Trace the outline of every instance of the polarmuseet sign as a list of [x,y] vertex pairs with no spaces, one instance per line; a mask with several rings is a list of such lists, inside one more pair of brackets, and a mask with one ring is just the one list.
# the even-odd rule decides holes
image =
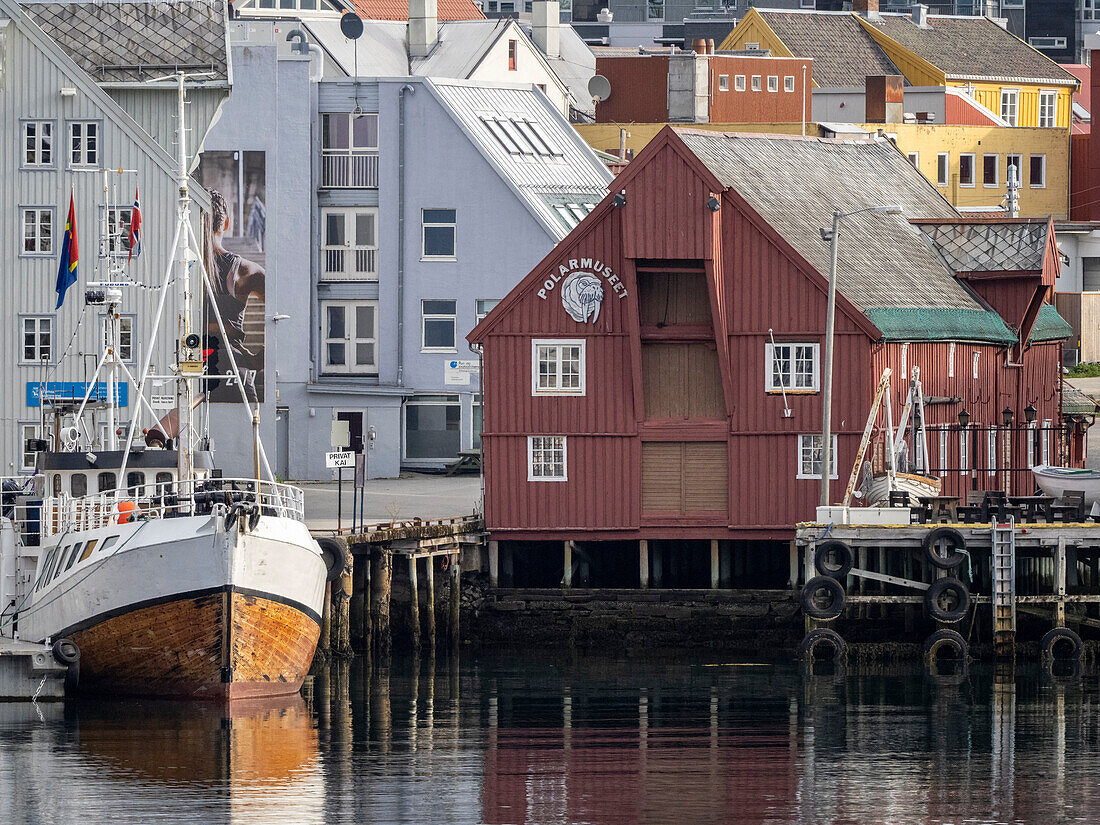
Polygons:
[[600,260],[589,258],[570,259],[547,278],[537,294],[544,301],[561,281],[561,298],[564,310],[578,323],[591,323],[597,320],[604,296],[603,280],[620,299],[627,297],[627,290],[617,275]]

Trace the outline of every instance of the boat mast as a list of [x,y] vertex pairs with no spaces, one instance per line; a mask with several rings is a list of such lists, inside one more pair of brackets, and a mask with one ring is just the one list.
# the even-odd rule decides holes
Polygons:
[[[190,360],[187,340],[193,333],[191,313],[193,299],[189,276],[190,264],[193,256],[185,231],[178,233],[175,259],[179,309],[176,349],[176,362],[180,377],[177,383],[177,463],[178,479],[192,479],[194,467],[194,430],[193,425],[194,385],[189,375],[183,371],[182,363]],[[185,118],[185,74],[181,72],[176,75],[178,86],[177,115],[177,142],[178,156],[177,179],[178,192],[177,225],[189,228],[190,220],[189,176],[187,168],[187,152]]]

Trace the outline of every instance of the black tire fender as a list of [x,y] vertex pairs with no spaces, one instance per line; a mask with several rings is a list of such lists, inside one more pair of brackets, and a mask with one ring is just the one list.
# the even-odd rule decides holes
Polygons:
[[[1062,627],[1050,629],[1042,638],[1040,644],[1043,659],[1049,661],[1057,659],[1073,659],[1080,660],[1083,650],[1083,644],[1079,635],[1071,629]],[[1070,643],[1072,652],[1069,657],[1060,656],[1056,657],[1054,651],[1056,646],[1062,649],[1066,643]]]
[[833,651],[832,660],[840,665],[847,661],[848,648],[846,642],[836,631],[826,628],[816,628],[806,635],[799,646],[799,654],[801,659],[808,662],[814,661],[815,651],[821,646],[831,647]]
[[61,638],[54,641],[52,645],[52,652],[55,659],[60,663],[70,667],[79,663],[80,659],[80,651],[78,646],[71,639],[65,638]]
[[[936,580],[929,588],[925,595],[925,602],[930,616],[938,621],[949,623],[954,623],[963,619],[968,613],[971,603],[971,598],[968,590],[962,582],[952,576]],[[952,608],[945,607],[941,604],[940,599],[946,596],[954,596],[958,603]]]
[[322,551],[321,555],[327,569],[327,582],[333,582],[341,577],[349,560],[350,556],[346,543],[341,539],[333,537],[324,537],[316,539]]
[[[818,573],[823,576],[830,576],[839,580],[845,580],[853,565],[853,554],[851,548],[842,541],[830,540],[817,545],[815,549],[814,564]],[[837,559],[835,563],[830,563],[831,558]]]
[[954,650],[958,661],[965,663],[968,659],[968,645],[964,637],[955,630],[947,629],[940,629],[929,636],[924,643],[924,655],[926,663],[930,664],[936,660],[941,649],[946,648]]
[[[963,562],[965,555],[962,551],[966,549],[965,539],[958,530],[948,527],[940,527],[932,530],[926,535],[922,543],[923,552],[931,564],[938,569],[953,570]],[[941,540],[949,543],[951,549],[946,557],[941,556],[936,546]]]
[[[831,576],[816,576],[807,581],[800,594],[800,604],[804,613],[811,618],[822,620],[832,620],[840,616],[843,611],[846,599],[845,590],[839,581]],[[831,597],[829,604],[822,606],[815,603],[815,595],[821,591],[826,591]]]

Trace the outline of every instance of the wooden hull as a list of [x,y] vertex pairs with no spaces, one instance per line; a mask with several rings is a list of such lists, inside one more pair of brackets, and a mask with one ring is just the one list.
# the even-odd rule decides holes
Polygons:
[[[895,489],[909,493],[911,498],[915,500],[920,497],[941,495],[941,480],[937,477],[908,473],[896,473],[895,478],[896,484]],[[875,505],[888,500],[890,490],[889,477],[885,474],[875,474],[866,497],[868,504]]]
[[91,620],[86,626],[66,633],[80,647],[80,691],[222,700],[288,695],[298,691],[311,663],[320,631],[318,616],[302,606],[292,606],[263,595],[226,588],[212,592],[187,594],[154,604],[138,605],[119,614]]

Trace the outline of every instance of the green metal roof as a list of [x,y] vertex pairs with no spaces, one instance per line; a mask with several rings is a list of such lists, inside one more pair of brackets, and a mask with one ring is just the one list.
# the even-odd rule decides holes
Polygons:
[[1072,336],[1072,327],[1059,314],[1054,306],[1050,304],[1044,304],[1040,309],[1029,340],[1031,343],[1066,339]]
[[[911,341],[926,341],[947,340],[981,342],[1009,346],[1017,342],[1017,336],[994,311],[936,307],[926,308],[868,308],[865,313],[888,340]],[[1044,304],[1039,311],[1030,339],[1031,343],[1061,340],[1072,335],[1071,327],[1058,313],[1053,305]]]

